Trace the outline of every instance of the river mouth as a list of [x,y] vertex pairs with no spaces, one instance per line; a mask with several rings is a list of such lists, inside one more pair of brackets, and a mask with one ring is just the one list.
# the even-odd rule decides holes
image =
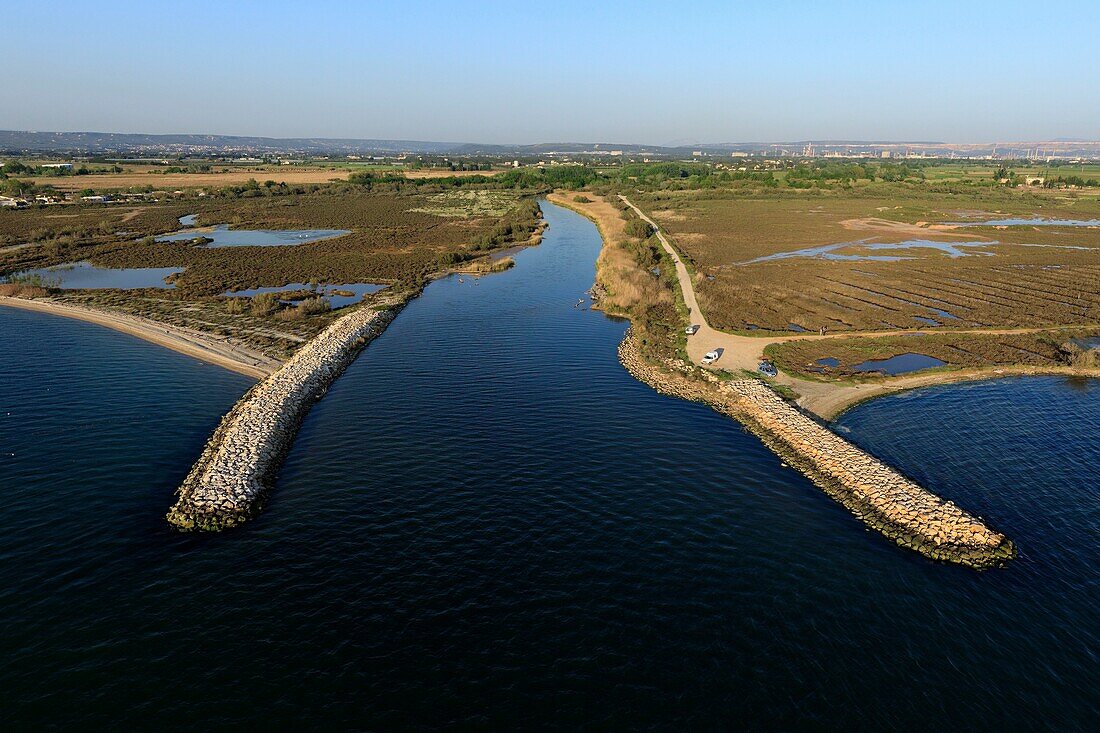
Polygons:
[[217,727],[277,727],[307,711],[318,728],[472,728],[490,718],[506,727],[712,729],[737,721],[750,729],[797,730],[811,720],[829,728],[950,726],[966,718],[1011,731],[1038,709],[1053,729],[1087,729],[1098,698],[1088,674],[1093,667],[1097,517],[1098,386],[1045,378],[939,388],[857,406],[840,418],[850,438],[946,498],[986,516],[1021,545],[1021,558],[986,574],[928,562],[871,532],[731,420],[701,405],[661,396],[625,373],[614,351],[628,325],[574,305],[593,282],[600,243],[594,226],[567,211],[544,203],[549,227],[541,245],[516,253],[516,268],[480,279],[450,277],[431,283],[365,351],[306,417],[265,512],[242,529],[214,536],[177,535],[163,522],[163,511],[220,417],[249,386],[248,380],[109,331],[36,313],[0,309],[2,346],[22,358],[0,361],[4,400],[0,423],[1,603],[8,663],[0,669],[10,726],[173,728],[183,720],[219,720]]

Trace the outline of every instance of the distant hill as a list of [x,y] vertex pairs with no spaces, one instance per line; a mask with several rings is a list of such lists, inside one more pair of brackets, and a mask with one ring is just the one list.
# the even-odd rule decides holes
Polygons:
[[617,150],[627,154],[649,151],[660,154],[675,154],[682,149],[628,144],[596,143],[549,143],[529,145],[511,145],[403,140],[320,138],[273,138],[254,136],[179,134],[164,135],[121,133],[81,132],[0,131],[0,151],[11,153],[76,153],[93,154],[154,152],[158,153],[279,154],[389,154],[400,153],[454,155],[537,155],[551,153],[578,153]]
[[408,152],[429,153],[443,153],[458,147],[456,143],[391,140],[307,138],[290,138],[286,139],[246,136],[183,134],[162,135],[122,133],[76,132],[0,131],[0,150],[36,152],[80,152],[96,154],[115,152],[157,151],[196,152],[310,153],[314,154],[331,153],[355,154]]
[[558,154],[574,156],[611,153],[634,157],[688,158],[695,156],[727,156],[731,154],[766,153],[799,156],[811,146],[815,155],[871,154],[953,156],[1043,157],[1048,155],[1100,157],[1100,142],[1065,139],[1047,141],[959,144],[936,142],[816,140],[777,142],[710,143],[688,146],[666,146],[612,143],[566,142],[517,145],[401,140],[320,138],[271,138],[267,137],[187,134],[156,135],[152,134],[81,132],[0,131],[0,152],[8,155],[31,154],[116,155],[166,156],[173,155],[336,155],[390,155],[403,153],[432,155],[475,156],[480,155],[534,157]]

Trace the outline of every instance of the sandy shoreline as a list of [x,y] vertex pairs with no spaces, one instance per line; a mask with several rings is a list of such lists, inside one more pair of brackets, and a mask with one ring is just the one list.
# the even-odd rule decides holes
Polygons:
[[0,305],[76,319],[107,327],[142,339],[217,366],[258,379],[263,379],[281,366],[281,362],[260,352],[230,343],[208,334],[156,322],[136,316],[64,304],[48,299],[38,299],[32,300],[0,296]]
[[833,384],[813,382],[806,380],[785,380],[781,382],[800,392],[801,397],[795,402],[801,407],[828,421],[832,421],[849,409],[872,399],[930,386],[982,381],[1023,376],[1055,376],[1100,379],[1100,370],[1085,369],[1068,366],[1007,366],[964,369],[903,376],[879,382],[870,382],[855,384]]

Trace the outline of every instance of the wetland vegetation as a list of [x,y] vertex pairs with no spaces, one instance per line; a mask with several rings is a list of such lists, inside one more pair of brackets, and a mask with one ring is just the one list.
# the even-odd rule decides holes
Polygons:
[[[170,325],[192,328],[237,340],[283,359],[331,322],[333,298],[400,299],[418,291],[434,274],[456,266],[497,269],[506,265],[479,263],[497,250],[530,240],[541,223],[531,189],[498,186],[479,176],[480,189],[472,183],[459,187],[431,183],[431,179],[375,185],[334,184],[303,192],[276,186],[261,188],[256,196],[238,195],[231,189],[200,196],[195,193],[158,202],[105,204],[79,203],[0,211],[0,277],[37,272],[64,279],[65,274],[93,272],[106,277],[102,284],[68,285],[62,282],[12,282],[4,289],[22,297],[46,295],[70,304],[124,311]],[[256,299],[299,283],[315,283],[332,292],[293,301],[271,297],[248,306],[230,292],[256,290]],[[388,286],[383,293],[340,293],[342,283]],[[280,237],[280,246],[269,246],[245,232],[262,229]],[[209,246],[210,235],[245,236],[233,246]],[[299,238],[300,231],[336,230],[333,236]],[[138,273],[157,273],[157,282],[126,278]],[[203,231],[216,225],[221,231]]]

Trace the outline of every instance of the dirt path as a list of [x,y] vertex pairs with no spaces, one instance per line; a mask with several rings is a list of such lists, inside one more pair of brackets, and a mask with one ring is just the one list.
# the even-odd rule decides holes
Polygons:
[[136,316],[64,304],[48,299],[37,299],[33,300],[5,297],[0,297],[0,306],[5,306],[52,314],[98,324],[128,334],[221,367],[258,379],[264,378],[281,366],[281,362],[262,353],[221,340],[207,334],[172,326]]
[[[831,383],[799,379],[782,372],[774,381],[790,388],[800,395],[797,404],[824,419],[832,419],[846,408],[873,397],[929,385],[1021,375],[1058,375],[1100,377],[1100,370],[1088,370],[1069,367],[1026,367],[1022,366],[972,369],[905,376],[864,383]],[[905,330],[865,332],[845,332],[830,334],[799,334],[753,337],[723,332],[711,327],[698,304],[693,282],[687,268],[658,225],[639,208],[623,196],[619,197],[653,228],[662,245],[674,261],[680,287],[693,324],[699,326],[697,333],[688,339],[687,350],[690,359],[701,366],[702,355],[711,350],[721,350],[720,359],[709,368],[730,371],[741,369],[755,372],[767,345],[798,340],[818,340],[863,337],[871,338],[914,334],[919,331]],[[918,332],[934,333],[1010,335],[1055,330],[1051,328],[1012,328],[1004,329],[923,330]]]

